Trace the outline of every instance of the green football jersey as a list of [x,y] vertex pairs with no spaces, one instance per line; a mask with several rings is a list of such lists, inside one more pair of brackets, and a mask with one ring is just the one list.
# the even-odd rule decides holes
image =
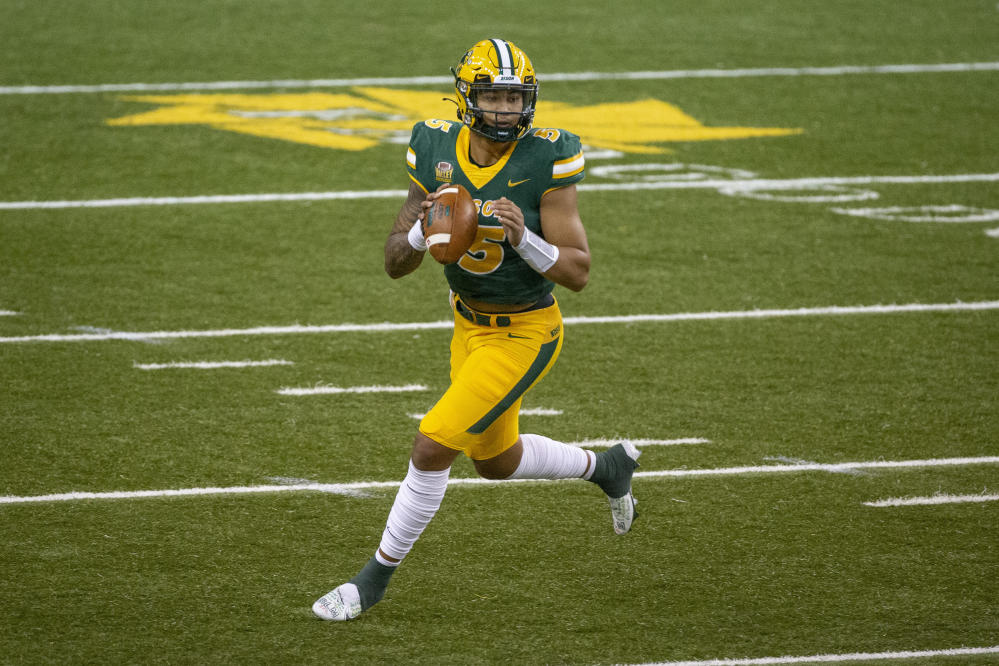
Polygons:
[[544,128],[530,130],[505,156],[492,166],[481,167],[471,162],[469,155],[469,130],[463,123],[440,120],[427,120],[414,126],[407,156],[408,175],[423,189],[431,193],[444,183],[462,184],[469,191],[479,211],[477,236],[468,252],[456,263],[445,266],[445,275],[452,290],[459,295],[486,302],[502,304],[535,302],[553,290],[554,284],[527,265],[507,241],[504,230],[494,215],[492,202],[504,197],[512,201],[523,211],[526,227],[543,237],[540,220],[541,197],[550,190],[578,183],[584,176],[584,160],[578,136],[560,129]]

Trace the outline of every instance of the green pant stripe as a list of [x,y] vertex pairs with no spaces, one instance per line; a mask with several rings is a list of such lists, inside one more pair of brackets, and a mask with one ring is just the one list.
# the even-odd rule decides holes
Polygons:
[[501,415],[517,401],[537,379],[548,365],[556,351],[559,342],[558,338],[542,345],[537,356],[526,373],[503,399],[481,419],[467,430],[469,434],[481,434]]

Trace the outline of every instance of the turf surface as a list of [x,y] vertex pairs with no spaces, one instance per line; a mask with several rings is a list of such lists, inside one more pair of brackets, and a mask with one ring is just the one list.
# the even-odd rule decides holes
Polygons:
[[[629,536],[614,537],[603,497],[584,482],[455,486],[380,604],[353,624],[321,624],[308,611],[314,599],[356,572],[376,547],[395,489],[372,487],[350,494],[311,491],[0,503],[0,661],[7,663],[625,663],[943,650],[999,645],[999,505],[995,501],[884,508],[864,505],[878,499],[996,494],[999,447],[999,176],[997,114],[999,13],[990,1],[616,3],[576,2],[554,13],[533,3],[507,2],[498,16],[440,4],[284,2],[100,2],[61,5],[8,1],[0,36],[0,433],[0,494],[5,500],[50,494],[400,481],[416,421],[447,385],[447,328],[260,335],[259,326],[444,322],[446,284],[430,260],[405,281],[390,281],[382,270],[382,243],[402,199],[391,194],[356,200],[89,206],[96,199],[404,190],[404,135],[389,112],[361,130],[379,139],[364,151],[326,148],[192,122],[150,125],[108,122],[164,107],[134,96],[347,94],[371,112],[373,93],[348,85],[58,93],[44,86],[444,76],[463,49],[482,37],[504,35],[529,52],[542,78],[542,114],[571,114],[593,132],[580,204],[593,253],[591,284],[581,293],[557,292],[568,318],[809,308],[810,315],[569,324],[562,358],[524,404],[561,414],[522,417],[522,429],[565,440],[702,438],[709,443],[644,447],[641,472],[674,471],[635,480],[641,516]],[[788,135],[724,140],[654,139],[663,118],[628,114],[650,100],[671,105],[706,128],[786,128]],[[735,69],[941,64],[990,62],[994,66],[930,72],[733,75]],[[940,467],[774,472],[774,465],[955,459],[971,462]],[[421,118],[402,100],[449,91],[446,84],[381,81],[405,126]],[[427,391],[295,397],[277,394],[282,387],[426,385]],[[982,304],[979,310],[829,314],[828,306]],[[250,368],[141,370],[136,364],[269,359],[289,364]],[[895,658],[907,664],[997,663],[993,654]],[[732,179],[733,170],[772,187],[697,187],[697,179]],[[615,127],[645,135],[640,149],[608,151]],[[189,337],[73,340],[71,336],[180,331]],[[2,207],[5,202],[79,202],[70,208]],[[682,71],[681,78],[628,78],[628,72]],[[881,219],[838,209],[906,209]],[[815,180],[787,190],[787,180],[854,178],[848,185]],[[627,189],[666,176],[672,189]],[[545,73],[585,74],[579,81],[544,81]],[[452,477],[475,476],[463,459]],[[938,216],[938,221],[906,222],[904,215]]]

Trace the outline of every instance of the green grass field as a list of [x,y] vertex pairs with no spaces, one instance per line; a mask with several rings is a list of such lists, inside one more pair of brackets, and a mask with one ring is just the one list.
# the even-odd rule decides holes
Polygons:
[[[517,0],[487,10],[440,4],[96,0],[55,5],[4,0],[0,45],[0,663],[719,664],[818,663],[995,664],[999,655],[999,9],[993,1],[914,2],[576,2],[560,9]],[[552,373],[526,398],[521,428],[566,441],[645,439],[635,490],[641,515],[630,535],[615,538],[603,495],[582,482],[478,484],[468,460],[457,461],[442,509],[400,569],[383,602],[349,625],[322,624],[309,612],[313,600],[355,573],[375,550],[396,489],[404,474],[416,420],[447,386],[447,283],[430,260],[404,281],[391,281],[382,270],[382,245],[408,185],[403,163],[409,126],[431,115],[450,119],[448,68],[472,42],[492,35],[511,39],[530,54],[542,80],[539,123],[579,132],[589,155],[579,202],[594,258],[590,284],[582,293],[556,292],[567,320],[564,353]],[[281,388],[408,386],[423,390],[287,396]],[[248,362],[271,364],[209,369],[159,365]]]

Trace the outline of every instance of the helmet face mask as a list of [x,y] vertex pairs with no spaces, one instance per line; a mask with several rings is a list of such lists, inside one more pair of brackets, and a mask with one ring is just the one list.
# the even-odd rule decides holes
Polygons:
[[[452,72],[455,77],[455,88],[458,99],[458,118],[473,131],[493,141],[505,142],[518,140],[526,134],[533,122],[538,91],[538,86],[533,66],[525,53],[510,42],[498,39],[482,40],[467,51]],[[519,93],[521,97],[520,109],[513,109],[509,92]]]

